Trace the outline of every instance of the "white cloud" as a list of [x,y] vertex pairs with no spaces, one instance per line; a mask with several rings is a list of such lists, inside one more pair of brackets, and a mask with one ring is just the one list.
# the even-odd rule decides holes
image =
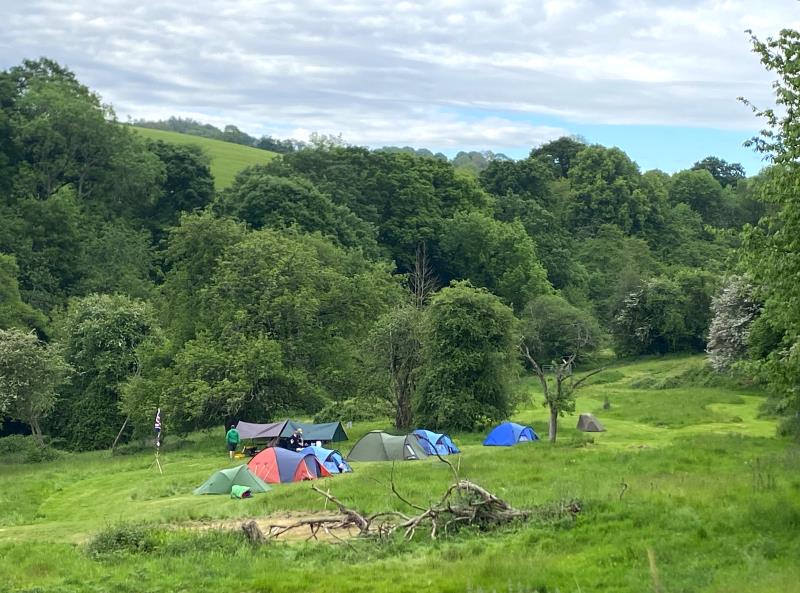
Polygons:
[[521,146],[541,142],[565,130],[537,123],[554,116],[577,122],[753,129],[753,115],[735,100],[742,94],[763,105],[771,101],[770,76],[751,52],[745,27],[763,36],[800,23],[800,6],[793,0],[766,0],[757,4],[743,0],[626,0],[575,0],[509,1],[493,5],[482,0],[448,0],[438,3],[380,0],[306,0],[286,1],[248,0],[221,4],[203,0],[188,3],[169,0],[132,7],[124,0],[25,1],[0,0],[0,67],[10,67],[22,59],[46,55],[72,67],[84,82],[114,103],[120,116],[142,117],[187,116],[214,123],[234,123],[253,133],[287,134],[301,129],[343,134],[347,141],[372,145],[401,144],[487,148]]

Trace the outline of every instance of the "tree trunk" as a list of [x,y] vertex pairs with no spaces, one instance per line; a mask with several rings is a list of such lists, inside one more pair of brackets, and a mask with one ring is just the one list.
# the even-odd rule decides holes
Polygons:
[[123,432],[126,427],[130,417],[128,414],[121,428],[113,442],[111,446],[111,451],[113,451]]
[[31,418],[29,421],[32,433],[37,443],[41,447],[45,446],[41,429],[38,418]]
[[549,442],[554,443],[556,442],[558,426],[558,411],[555,407],[551,406],[550,408],[549,423]]
[[410,374],[400,377],[394,387],[395,393],[395,428],[399,430],[404,430],[410,428],[412,419],[411,402],[411,398],[414,388]]

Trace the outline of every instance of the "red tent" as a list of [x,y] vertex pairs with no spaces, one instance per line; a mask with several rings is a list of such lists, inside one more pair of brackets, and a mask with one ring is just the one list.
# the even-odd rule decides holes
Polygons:
[[276,447],[272,447],[263,450],[252,458],[248,464],[248,469],[254,474],[268,483],[292,482],[313,479],[330,476],[330,472],[323,466],[313,454],[303,454]]

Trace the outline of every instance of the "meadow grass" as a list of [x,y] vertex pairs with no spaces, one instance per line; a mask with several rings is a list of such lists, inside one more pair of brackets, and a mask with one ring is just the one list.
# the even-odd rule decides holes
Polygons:
[[[642,378],[679,377],[698,363],[698,358],[676,357],[627,363],[609,370],[581,391],[577,410],[596,413],[608,431],[589,435],[574,430],[575,416],[562,419],[558,444],[535,443],[509,448],[481,447],[483,433],[453,434],[463,453],[457,459],[460,476],[474,480],[521,509],[560,501],[580,499],[583,511],[575,519],[535,520],[489,533],[464,532],[435,541],[420,536],[413,541],[353,541],[352,545],[308,543],[276,543],[254,549],[240,535],[187,529],[198,521],[321,510],[325,502],[305,483],[277,485],[268,493],[242,502],[222,496],[192,496],[191,491],[217,469],[229,466],[221,432],[196,433],[183,443],[168,442],[162,457],[164,476],[151,468],[152,451],[118,455],[100,452],[67,455],[58,460],[34,465],[0,465],[0,590],[37,592],[132,591],[376,591],[517,592],[662,591],[747,592],[800,591],[800,447],[776,436],[774,422],[757,417],[762,393],[718,387],[641,389]],[[390,491],[391,472],[400,491],[421,505],[438,499],[453,477],[449,468],[437,460],[397,463],[354,463],[354,473],[323,480],[322,484],[347,504],[365,512],[406,508]],[[534,382],[524,381],[534,403],[519,410],[513,419],[532,424],[540,435],[546,435],[545,412]],[[89,545],[99,533],[120,534],[121,548],[97,555]],[[367,430],[388,427],[388,422],[356,424],[344,452]],[[612,409],[602,410],[606,397]],[[658,573],[654,578],[648,554]]]
[[215,181],[215,186],[217,190],[223,189],[229,186],[238,172],[249,166],[268,162],[275,157],[276,153],[238,144],[197,136],[168,131],[137,127],[133,126],[132,130],[148,139],[159,140],[175,144],[193,144],[201,147],[211,157],[211,171]]

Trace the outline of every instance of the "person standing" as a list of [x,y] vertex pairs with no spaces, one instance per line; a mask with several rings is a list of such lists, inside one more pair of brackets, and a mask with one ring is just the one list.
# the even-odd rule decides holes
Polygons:
[[294,431],[290,437],[289,442],[289,450],[296,451],[300,451],[304,445],[302,435],[302,429],[299,428]]
[[234,425],[232,425],[226,434],[226,440],[228,448],[230,460],[234,458],[234,453],[238,447],[240,440],[240,436]]

